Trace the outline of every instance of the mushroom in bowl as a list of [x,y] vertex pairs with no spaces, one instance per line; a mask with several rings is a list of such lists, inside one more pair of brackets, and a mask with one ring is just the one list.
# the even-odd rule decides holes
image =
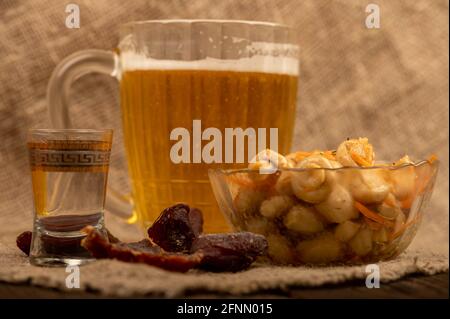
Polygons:
[[[395,257],[405,250],[416,234],[432,192],[439,164],[434,155],[427,160],[415,162],[406,156],[393,163],[376,162],[373,148],[366,138],[343,141],[335,151],[294,152],[285,156],[277,155],[279,166],[269,174],[263,174],[259,168],[267,167],[268,163],[261,163],[268,157],[260,156],[252,161],[247,169],[231,170],[210,170],[209,175],[213,190],[221,211],[235,230],[253,232],[266,236],[269,245],[268,256],[272,262],[282,264],[326,264],[339,263],[354,264],[366,262],[375,262]],[[265,151],[273,155],[273,151]]]

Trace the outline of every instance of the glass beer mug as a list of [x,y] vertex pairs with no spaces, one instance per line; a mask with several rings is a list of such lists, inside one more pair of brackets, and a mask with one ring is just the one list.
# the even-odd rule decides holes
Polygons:
[[[71,126],[68,109],[68,91],[73,81],[90,72],[104,73],[117,78],[120,83],[120,92],[123,130],[132,190],[132,209],[138,222],[144,227],[150,225],[158,216],[163,209],[180,201],[203,210],[206,232],[224,232],[229,228],[216,203],[208,179],[207,172],[209,168],[239,168],[246,164],[217,162],[209,163],[194,158],[195,152],[200,150],[193,128],[193,120],[201,120],[201,129],[216,128],[223,134],[225,128],[267,128],[278,128],[278,151],[286,154],[290,149],[295,116],[298,73],[298,48],[292,28],[277,24],[246,21],[184,20],[162,20],[126,23],[120,27],[120,41],[115,51],[86,50],[78,52],[66,58],[57,66],[49,82],[48,97],[52,125],[57,128],[67,128]],[[170,155],[171,149],[177,141],[170,137],[175,128],[183,128],[190,136],[189,162],[174,163]],[[106,208],[110,211],[125,216],[130,207],[117,192],[109,190]]]

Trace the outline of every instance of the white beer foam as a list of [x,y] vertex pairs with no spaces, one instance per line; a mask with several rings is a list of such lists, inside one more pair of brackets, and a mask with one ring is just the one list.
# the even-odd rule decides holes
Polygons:
[[298,59],[289,57],[282,57],[264,56],[256,55],[250,58],[230,59],[222,59],[208,58],[200,60],[187,61],[173,60],[162,60],[149,58],[145,56],[130,52],[124,52],[120,54],[120,64],[122,71],[135,70],[199,70],[222,71],[249,72],[257,72],[279,74],[283,74],[297,76],[299,72],[299,63]]

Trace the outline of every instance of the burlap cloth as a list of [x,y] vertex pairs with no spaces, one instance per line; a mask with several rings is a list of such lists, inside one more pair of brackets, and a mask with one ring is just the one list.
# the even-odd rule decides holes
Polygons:
[[[420,231],[406,254],[393,261],[381,264],[382,281],[394,280],[410,273],[431,274],[448,270],[449,225],[448,220],[448,135],[448,1],[376,1],[381,10],[381,28],[369,30],[364,26],[366,1],[308,1],[284,0],[190,1],[100,1],[78,0],[81,12],[81,29],[68,29],[64,26],[66,2],[42,0],[27,1],[1,0],[0,5],[0,201],[0,281],[27,283],[63,288],[66,274],[63,269],[45,269],[32,267],[14,247],[14,239],[19,232],[31,228],[32,212],[31,190],[25,144],[27,129],[33,127],[49,127],[45,98],[46,85],[52,70],[61,59],[77,50],[90,48],[111,49],[118,43],[117,25],[126,21],[165,18],[212,18],[266,20],[285,23],[297,27],[301,49],[301,76],[299,90],[299,103],[294,143],[295,149],[332,148],[348,136],[368,136],[375,146],[378,158],[395,159],[406,153],[420,159],[435,152],[441,160],[440,172],[432,199]],[[203,273],[175,274],[140,265],[129,265],[114,261],[101,261],[82,268],[81,286],[119,295],[150,293],[166,296],[176,296],[191,290],[245,293],[271,288],[284,288],[290,285],[319,285],[365,277],[364,267],[322,268],[318,269],[257,267],[239,274],[209,274]],[[76,83],[72,93],[73,106],[71,112],[76,127],[116,127],[110,182],[117,187],[128,189],[123,151],[117,85],[114,79],[90,74]],[[107,216],[107,224],[116,234],[126,239],[133,239],[134,229]]]

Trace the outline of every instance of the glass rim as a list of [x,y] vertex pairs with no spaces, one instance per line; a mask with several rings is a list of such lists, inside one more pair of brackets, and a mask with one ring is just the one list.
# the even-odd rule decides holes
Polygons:
[[182,23],[187,24],[200,22],[198,23],[224,24],[238,24],[254,26],[264,26],[278,28],[283,28],[291,30],[294,30],[294,28],[288,25],[280,23],[275,22],[252,20],[243,20],[221,19],[152,19],[148,20],[131,21],[120,25],[120,29],[132,26],[139,25],[155,24],[159,23],[164,24],[169,24]]
[[[423,160],[412,163],[409,163],[395,166],[393,165],[384,165],[379,164],[374,166],[366,167],[358,167],[347,166],[336,168],[277,168],[276,171],[303,172],[313,171],[318,170],[333,171],[356,170],[364,171],[371,170],[388,170],[390,171],[403,169],[409,167],[419,167],[427,165],[438,167],[440,163],[440,160],[436,159],[431,162],[430,160]],[[208,171],[212,173],[216,172],[221,173],[226,175],[230,175],[238,173],[246,173],[259,172],[259,169],[240,168],[236,169],[224,169],[218,168],[216,169],[209,169]]]

